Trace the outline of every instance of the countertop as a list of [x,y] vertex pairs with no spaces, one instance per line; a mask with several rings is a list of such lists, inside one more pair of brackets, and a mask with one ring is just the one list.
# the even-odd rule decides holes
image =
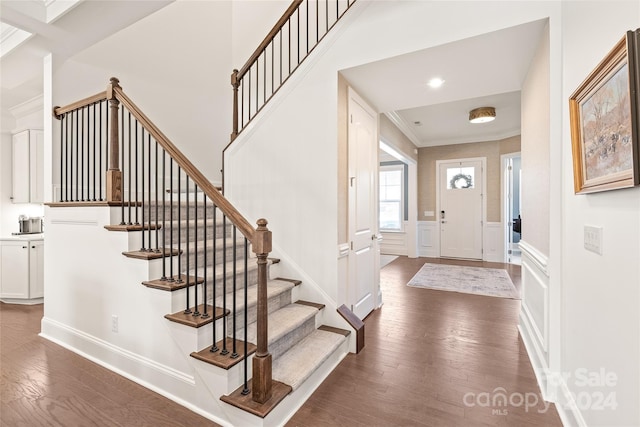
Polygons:
[[36,233],[38,234],[34,234],[12,235],[8,235],[0,236],[0,240],[5,241],[11,241],[34,240],[44,240],[44,233]]

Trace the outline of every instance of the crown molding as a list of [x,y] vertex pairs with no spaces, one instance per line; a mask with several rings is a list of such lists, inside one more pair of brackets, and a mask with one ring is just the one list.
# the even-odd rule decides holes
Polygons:
[[517,128],[502,132],[484,135],[480,137],[472,137],[456,138],[440,140],[432,140],[428,142],[429,143],[421,146],[423,147],[428,147],[452,145],[471,143],[488,142],[493,141],[497,141],[512,137],[517,136],[521,134],[521,129]]
[[406,122],[398,113],[394,111],[384,113],[387,118],[413,143],[416,147],[420,147],[423,145],[417,135],[413,131],[410,126]]
[[43,95],[39,95],[31,99],[15,106],[9,108],[9,110],[14,117],[14,118],[19,119],[26,116],[43,110],[44,108],[44,102]]

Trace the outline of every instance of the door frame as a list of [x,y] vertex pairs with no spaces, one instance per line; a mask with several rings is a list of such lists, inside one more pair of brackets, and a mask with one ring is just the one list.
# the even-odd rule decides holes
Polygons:
[[[352,102],[357,104],[373,117],[376,124],[375,136],[373,146],[375,162],[375,171],[372,178],[373,182],[373,215],[374,233],[377,239],[372,239],[372,250],[374,253],[372,266],[374,282],[372,290],[374,301],[374,310],[378,308],[382,305],[382,297],[380,287],[380,238],[378,209],[379,203],[379,117],[377,112],[352,88],[348,86],[347,115],[347,124],[348,135],[352,134],[350,128],[351,121],[349,118],[351,114],[351,108]],[[353,304],[356,303],[354,278],[355,270],[357,267],[356,258],[353,250],[348,250],[347,285],[347,303],[353,311]],[[348,210],[347,214],[348,222],[347,233],[348,241],[352,242],[352,237],[355,233],[355,213],[354,202],[350,182],[348,182],[347,201],[347,206]],[[353,176],[349,142],[348,139],[347,146],[347,158],[348,180]]]
[[480,161],[481,163],[483,180],[481,189],[482,193],[482,225],[481,229],[482,235],[482,260],[485,260],[486,256],[484,249],[487,245],[486,239],[487,211],[487,157],[476,157],[472,158],[446,159],[436,160],[436,166],[435,170],[436,180],[436,206],[435,217],[436,215],[438,241],[437,250],[437,255],[439,259],[441,256],[441,244],[442,240],[440,222],[440,187],[440,168],[441,164],[448,163],[459,162]]
[[[417,239],[418,207],[417,170],[418,168],[417,161],[406,154],[392,144],[383,136],[379,134],[379,148],[400,161],[408,165],[407,192],[408,199],[407,210],[408,208],[406,225],[404,231],[406,238],[407,258],[418,258],[418,237]],[[377,199],[379,204],[379,186],[377,188],[378,195]]]
[[501,198],[500,196],[501,210],[500,210],[502,219],[501,223],[503,248],[503,262],[508,263],[508,258],[509,243],[508,238],[510,230],[510,223],[512,219],[508,217],[508,208],[507,201],[509,188],[506,187],[509,183],[505,180],[507,169],[507,160],[515,158],[521,158],[521,152],[514,152],[501,155],[500,158],[501,169],[500,180]]

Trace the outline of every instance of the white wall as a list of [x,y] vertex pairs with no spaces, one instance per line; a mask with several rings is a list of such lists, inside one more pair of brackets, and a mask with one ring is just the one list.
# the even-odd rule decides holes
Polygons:
[[557,4],[545,2],[464,2],[464,15],[459,2],[416,2],[358,1],[345,18],[348,25],[343,26],[324,43],[325,47],[307,63],[278,95],[255,125],[250,125],[240,137],[225,160],[227,179],[232,185],[226,192],[250,218],[267,217],[273,232],[274,244],[287,254],[334,298],[345,285],[336,278],[337,223],[336,218],[337,158],[337,111],[338,71],[373,61],[544,18],[552,14],[557,15]]
[[233,64],[233,68],[240,69],[263,40],[292,2],[288,0],[241,0],[232,2],[232,52],[231,56]]
[[55,69],[53,102],[57,105],[64,105],[105,89],[110,77],[118,77],[124,90],[145,113],[208,178],[217,183],[221,180],[221,151],[229,142],[232,120],[231,109],[232,91],[229,77],[232,71],[231,56],[231,1],[191,1],[179,0],[95,45]]
[[[566,383],[570,392],[578,394],[599,392],[614,393],[618,404],[617,408],[601,410],[580,407],[580,415],[589,426],[623,426],[640,425],[640,272],[637,265],[640,255],[640,188],[612,191],[588,195],[574,195],[568,105],[566,101],[583,80],[628,30],[640,27],[640,1],[605,1],[591,2],[577,1],[563,4],[563,131],[563,227],[562,358],[562,371],[573,375]],[[580,387],[575,378],[575,369],[585,369],[592,373],[603,369],[618,376],[614,387]],[[588,252],[583,247],[583,228],[586,224],[603,227],[603,256]]]

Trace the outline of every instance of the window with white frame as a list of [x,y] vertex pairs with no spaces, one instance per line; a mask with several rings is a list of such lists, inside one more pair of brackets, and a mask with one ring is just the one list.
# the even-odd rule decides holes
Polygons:
[[404,203],[403,199],[404,191],[404,168],[402,164],[397,165],[381,166],[379,180],[380,189],[379,194],[379,224],[381,230],[394,231],[402,231],[403,227],[404,211]]

